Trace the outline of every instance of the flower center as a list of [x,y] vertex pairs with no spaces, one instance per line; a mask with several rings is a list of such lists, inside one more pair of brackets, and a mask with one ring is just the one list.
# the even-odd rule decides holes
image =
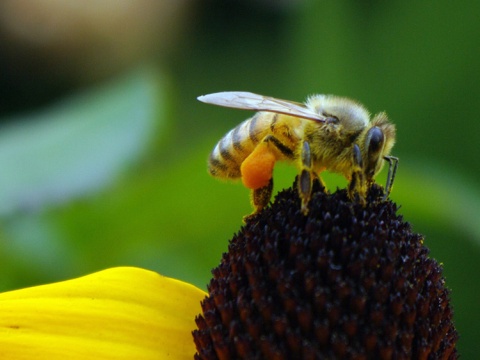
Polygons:
[[213,270],[213,278],[209,285],[209,296],[202,302],[203,314],[196,318],[198,329],[193,332],[197,350],[196,359],[286,359],[345,358],[349,359],[398,358],[441,359],[457,358],[455,346],[458,335],[453,324],[448,291],[438,263],[429,257],[421,236],[412,232],[410,226],[397,213],[397,206],[390,201],[382,201],[382,189],[374,184],[370,190],[366,207],[350,202],[345,191],[340,190],[331,195],[325,194],[317,182],[307,216],[302,215],[295,185],[279,193],[272,205],[250,219],[233,238],[219,266]]

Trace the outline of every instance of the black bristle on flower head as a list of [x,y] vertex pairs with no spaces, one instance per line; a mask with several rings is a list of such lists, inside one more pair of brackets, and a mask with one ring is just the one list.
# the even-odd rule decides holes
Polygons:
[[304,216],[300,210],[300,203],[295,186],[279,193],[272,205],[250,219],[233,238],[219,266],[213,270],[213,278],[208,287],[209,295],[202,303],[203,314],[196,318],[198,329],[192,332],[197,349],[196,359],[453,359],[457,358],[456,343],[458,336],[452,321],[452,311],[441,267],[434,259],[429,258],[421,236],[412,232],[410,227],[397,212],[397,207],[392,201],[381,201],[383,193],[379,186],[373,185],[369,192],[366,207],[350,202],[344,189],[329,195],[316,183],[308,215]]

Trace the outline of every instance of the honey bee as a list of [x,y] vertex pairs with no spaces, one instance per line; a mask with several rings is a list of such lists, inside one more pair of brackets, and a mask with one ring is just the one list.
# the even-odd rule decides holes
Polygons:
[[389,164],[384,200],[388,197],[392,187],[399,159],[389,155],[395,141],[396,128],[390,123],[384,111],[375,115],[371,121],[368,111],[359,103],[350,99],[331,95],[314,95],[309,97],[304,104],[260,95],[248,92],[221,92],[197,97],[202,102],[226,107],[259,111],[252,117],[244,121],[226,134],[217,144],[211,153],[208,162],[209,173],[215,177],[230,179],[241,178],[244,185],[252,190],[253,215],[269,204],[273,188],[272,172],[276,161],[285,161],[295,164],[299,169],[298,190],[301,201],[301,211],[307,215],[313,180],[324,170],[342,174],[349,182],[347,191],[350,199],[366,205],[366,194],[376,175],[382,168],[386,160]]

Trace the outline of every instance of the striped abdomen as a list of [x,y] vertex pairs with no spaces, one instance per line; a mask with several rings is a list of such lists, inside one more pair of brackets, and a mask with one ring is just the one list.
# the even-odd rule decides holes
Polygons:
[[251,118],[244,121],[230,131],[219,141],[210,155],[208,162],[208,170],[212,176],[224,178],[237,178],[241,177],[240,166],[247,156],[254,150],[257,145],[265,136],[271,132],[271,125],[274,124],[277,114],[261,112],[256,114]]

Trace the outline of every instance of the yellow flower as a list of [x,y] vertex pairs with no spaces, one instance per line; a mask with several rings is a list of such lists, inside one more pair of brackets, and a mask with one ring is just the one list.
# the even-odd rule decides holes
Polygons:
[[192,359],[195,349],[191,333],[195,326],[195,316],[201,312],[200,301],[207,295],[202,290],[177,280],[165,277],[153,272],[133,267],[121,267],[106,270],[75,279],[47,285],[33,287],[0,294],[0,358],[19,359]]

